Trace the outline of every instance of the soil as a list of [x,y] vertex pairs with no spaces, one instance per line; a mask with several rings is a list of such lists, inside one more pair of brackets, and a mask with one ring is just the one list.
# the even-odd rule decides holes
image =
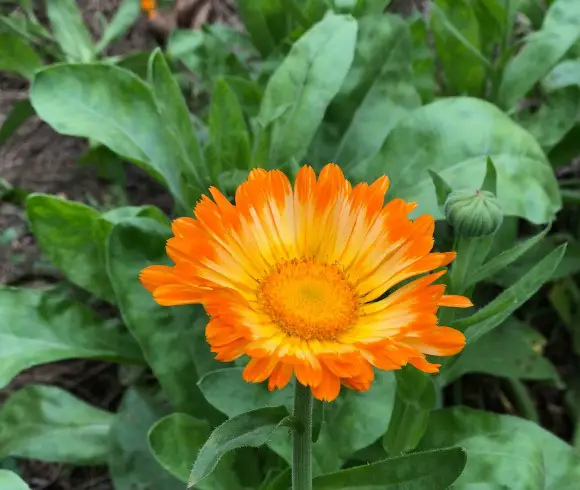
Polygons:
[[[87,149],[86,141],[57,134],[37,118],[33,117],[0,149],[0,176],[13,186],[36,192],[59,194],[66,198],[99,205],[109,204],[115,191],[111,182],[99,177],[94,167],[78,164]],[[38,383],[60,386],[93,405],[112,411],[116,409],[123,391],[115,365],[87,360],[72,360],[35,367],[22,373],[4,390],[0,391],[0,404],[16,390],[26,385]],[[0,284],[34,287],[60,280],[60,275],[45,262],[27,226],[25,216],[20,206],[0,200]],[[24,478],[33,490],[114,490],[103,467],[89,468],[22,460],[17,462]],[[475,375],[466,377],[462,380],[464,391],[462,403],[503,413],[518,413],[517,408],[510,403],[500,379]],[[563,391],[539,385],[532,385],[532,392],[540,413],[543,425],[561,437],[569,440],[571,436],[571,423],[563,408]],[[165,210],[171,208],[168,195],[134,166],[128,166],[124,192],[132,204],[155,204]],[[109,55],[148,49],[155,45],[145,19],[141,19],[124,38],[111,47]],[[26,98],[28,87],[26,82],[19,78],[0,73],[0,124],[14,102]],[[93,34],[97,35],[99,30],[95,15],[98,11],[109,19],[122,0],[77,0]],[[547,353],[557,366],[564,378],[570,370],[571,344],[568,338],[557,337],[548,344]],[[391,4],[406,9],[411,2],[394,0]],[[425,0],[412,0],[416,8],[424,8]],[[546,325],[553,325],[548,318]]]

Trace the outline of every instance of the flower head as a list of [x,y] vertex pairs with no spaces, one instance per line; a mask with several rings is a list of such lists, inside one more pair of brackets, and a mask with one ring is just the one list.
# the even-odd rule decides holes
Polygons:
[[[245,354],[251,357],[242,375],[246,381],[261,382],[267,379],[269,389],[284,388],[294,374],[300,383],[310,387],[316,398],[329,401],[335,399],[342,385],[361,391],[369,389],[374,377],[373,367],[385,370],[397,369],[409,363],[424,372],[437,373],[439,365],[430,363],[424,354],[447,356],[460,352],[465,342],[463,333],[438,324],[437,311],[439,307],[470,307],[468,298],[444,294],[445,285],[433,283],[446,271],[428,272],[451,263],[455,253],[432,253],[434,224],[433,216],[425,215],[412,221],[408,216],[416,205],[397,198],[383,205],[389,179],[383,177],[370,185],[362,183],[352,187],[336,164],[324,166],[317,180],[312,167],[304,166],[298,173],[294,187],[281,171],[252,170],[247,181],[238,187],[233,205],[215,188],[210,189],[213,201],[204,195],[194,210],[195,218],[178,218],[172,225],[174,237],[167,241],[167,253],[176,266],[149,266],[141,272],[141,281],[161,306],[201,303],[210,317],[205,336],[218,360],[231,361]],[[424,275],[395,289],[400,283],[419,275]]]
[[156,4],[156,0],[141,0],[140,5],[141,3],[141,10],[146,13],[149,19],[153,19],[157,15]]

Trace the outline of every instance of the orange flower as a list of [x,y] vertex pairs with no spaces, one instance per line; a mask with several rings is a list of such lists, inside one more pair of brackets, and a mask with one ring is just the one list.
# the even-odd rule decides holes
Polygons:
[[318,179],[311,167],[305,166],[298,172],[294,189],[283,172],[255,169],[237,190],[234,206],[215,188],[210,188],[213,201],[204,195],[194,210],[195,218],[178,218],[172,224],[174,237],[167,241],[167,254],[176,263],[173,267],[154,265],[143,270],[140,279],[158,303],[164,306],[201,303],[210,317],[205,336],[218,360],[231,361],[245,354],[251,357],[242,375],[246,381],[261,382],[267,379],[269,389],[284,388],[294,374],[300,383],[310,387],[316,399],[331,401],[338,396],[341,384],[359,391],[368,390],[374,378],[373,367],[385,370],[398,369],[408,363],[425,372],[436,373],[439,366],[426,360],[425,354],[447,356],[455,354],[463,348],[465,339],[461,332],[437,324],[437,307],[468,307],[473,305],[466,297],[444,295],[444,285],[434,283],[445,271],[425,275],[393,290],[400,282],[451,263],[455,253],[430,253],[433,246],[434,218],[426,214],[411,222],[408,216],[416,205],[396,198],[384,206],[384,197],[388,187],[388,177],[382,177],[371,185],[364,183],[352,187],[336,164],[324,166]]
[[141,0],[141,10],[146,13],[147,13],[149,19],[153,19],[156,15],[157,11],[156,10],[156,0]]

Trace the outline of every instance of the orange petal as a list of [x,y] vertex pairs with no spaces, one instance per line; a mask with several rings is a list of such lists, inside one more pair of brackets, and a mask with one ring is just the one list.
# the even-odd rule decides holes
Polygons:
[[471,300],[466,297],[457,295],[443,295],[438,304],[439,306],[448,307],[467,308],[473,306]]
[[205,291],[195,286],[183,284],[166,284],[155,289],[153,295],[156,302],[163,306],[173,306],[189,304],[197,304],[202,303]]
[[139,278],[144,287],[149,291],[152,292],[157,288],[168,283],[175,282],[175,278],[173,270],[173,267],[158,265],[154,265],[147,267],[140,272]]
[[294,369],[292,365],[287,364],[283,363],[279,363],[273,371],[269,379],[268,385],[268,389],[271,391],[276,388],[281,389],[285,387],[288,384],[292,377]]
[[463,333],[452,328],[442,326],[440,327],[429,328],[419,332],[416,337],[407,336],[403,342],[417,348],[421,353],[439,356],[448,356],[456,354],[462,350],[465,344],[465,337]]
[[333,401],[339,394],[341,385],[340,378],[332,374],[328,370],[324,370],[321,382],[316,386],[311,387],[312,392],[314,397],[322,401]]

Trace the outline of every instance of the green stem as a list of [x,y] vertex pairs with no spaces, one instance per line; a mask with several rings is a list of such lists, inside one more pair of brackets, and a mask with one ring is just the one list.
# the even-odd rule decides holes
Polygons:
[[540,423],[540,417],[534,402],[527,388],[524,383],[517,379],[507,378],[506,381],[507,386],[511,392],[513,402],[520,411],[523,417],[538,424]]
[[293,449],[292,472],[292,490],[312,490],[312,422],[313,400],[310,388],[302,385],[298,381],[296,384],[293,417]]

